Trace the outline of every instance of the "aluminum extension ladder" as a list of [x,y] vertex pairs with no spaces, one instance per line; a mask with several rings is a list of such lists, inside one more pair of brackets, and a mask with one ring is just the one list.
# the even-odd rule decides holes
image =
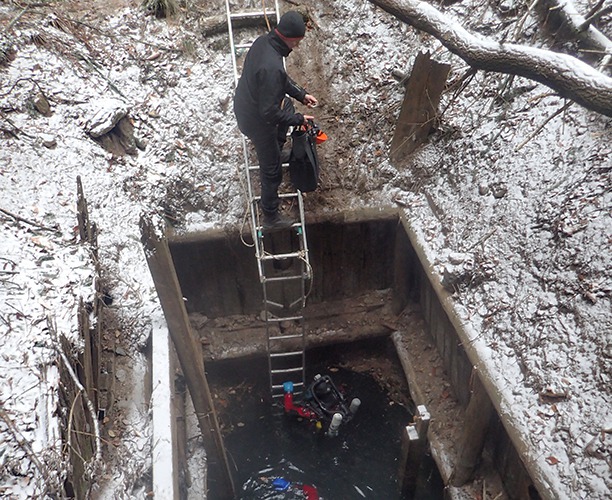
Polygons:
[[[303,315],[307,294],[307,288],[312,278],[306,234],[303,200],[300,190],[278,194],[282,202],[297,203],[299,218],[288,229],[272,233],[263,231],[259,207],[260,195],[254,191],[259,185],[259,166],[250,164],[246,138],[241,133],[244,159],[243,176],[245,180],[250,213],[250,223],[255,249],[260,280],[263,288],[263,312],[266,328],[270,390],[274,402],[282,403],[285,382],[292,382],[295,396],[305,391],[305,323]],[[247,19],[279,19],[279,9],[278,0],[273,0],[274,6],[267,9],[263,1],[263,9],[232,12],[230,0],[226,0],[226,8],[230,46],[234,75],[234,89],[239,81],[237,51],[246,51],[254,42],[236,44],[234,40],[234,23]]]

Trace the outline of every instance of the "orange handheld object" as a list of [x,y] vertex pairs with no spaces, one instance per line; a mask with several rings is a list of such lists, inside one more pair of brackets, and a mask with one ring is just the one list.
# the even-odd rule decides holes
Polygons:
[[320,144],[324,142],[328,139],[327,135],[325,134],[313,120],[308,120],[308,126],[307,128],[310,136],[315,138],[315,143]]

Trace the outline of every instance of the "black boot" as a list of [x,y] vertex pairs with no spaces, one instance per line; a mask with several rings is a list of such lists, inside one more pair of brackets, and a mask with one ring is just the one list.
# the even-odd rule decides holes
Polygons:
[[263,229],[268,231],[279,230],[291,227],[294,221],[289,217],[279,213],[278,211],[271,214],[264,214],[263,221]]

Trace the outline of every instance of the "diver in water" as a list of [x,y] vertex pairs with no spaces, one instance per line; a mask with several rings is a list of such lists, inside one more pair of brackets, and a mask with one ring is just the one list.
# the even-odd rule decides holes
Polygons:
[[286,414],[293,415],[304,418],[311,422],[317,422],[317,428],[321,428],[325,425],[328,430],[327,435],[336,435],[340,423],[349,421],[356,412],[360,404],[360,400],[354,397],[349,406],[345,393],[337,388],[330,376],[317,374],[305,393],[303,400],[299,402],[294,401],[293,394],[293,382],[284,383],[284,409]]

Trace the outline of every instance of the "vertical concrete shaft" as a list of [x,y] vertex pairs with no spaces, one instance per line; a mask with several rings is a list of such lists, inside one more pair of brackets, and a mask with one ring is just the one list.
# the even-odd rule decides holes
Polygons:
[[182,294],[166,238],[158,233],[151,221],[143,217],[140,222],[141,237],[148,265],[159,297],[169,330],[189,391],[196,413],[207,454],[208,472],[211,479],[211,465],[217,474],[215,482],[215,498],[221,500],[234,499],[234,486],[211,394],[204,370],[204,363],[200,345],[192,330],[184,303]]

